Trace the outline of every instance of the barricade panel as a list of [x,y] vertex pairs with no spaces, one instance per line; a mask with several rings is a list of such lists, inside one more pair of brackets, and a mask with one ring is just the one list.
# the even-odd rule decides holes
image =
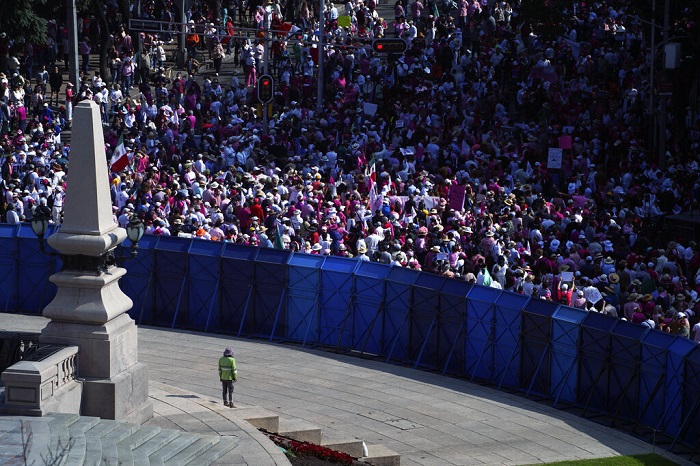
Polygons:
[[384,299],[384,288],[385,278],[390,270],[390,266],[361,260],[354,274],[354,333],[353,349],[365,353],[380,355],[382,346]]
[[287,338],[299,342],[313,344],[319,344],[319,325],[318,292],[312,293],[293,291],[289,292],[287,299]]
[[[134,302],[129,314],[137,324],[152,322],[153,298],[152,292],[155,255],[155,248],[160,236],[145,235],[139,243],[138,254],[135,258],[125,261],[123,265],[127,270],[127,274],[120,279],[120,287]],[[130,245],[127,239],[117,250],[118,254],[123,255],[129,254]]]
[[520,367],[520,387],[526,390],[526,394],[535,393],[543,396],[548,394],[549,386],[550,361],[551,321],[552,316],[560,306],[558,303],[539,299],[530,299],[523,309],[522,318],[520,352],[521,350]]
[[618,322],[616,318],[591,311],[581,325],[581,333],[580,348],[581,356],[579,360],[579,381],[578,402],[585,408],[604,412],[609,408],[607,395],[611,389],[610,385],[611,329]]
[[186,326],[188,298],[187,290],[188,268],[189,263],[187,252],[194,240],[184,240],[174,237],[161,237],[156,246],[154,268],[154,306],[152,314],[153,324],[173,327],[177,325]]
[[291,251],[264,248],[260,248],[254,260],[255,268],[254,276],[257,287],[262,291],[267,287],[283,288],[287,286],[287,263],[291,257]]
[[700,390],[697,389],[700,387],[700,346],[696,346],[690,353],[686,355],[685,361],[683,387],[683,400],[684,404],[683,411],[685,417],[682,435],[682,438],[685,444],[692,448],[697,448],[700,435]]
[[280,250],[268,248],[259,248],[255,260],[254,304],[250,332],[258,336],[276,338],[283,338],[286,332],[286,305],[285,290],[287,286],[287,264],[292,256],[292,252],[287,250]]
[[666,387],[665,410],[660,428],[669,435],[674,437],[679,434],[684,418],[684,399],[683,386],[685,366],[685,357],[698,346],[688,338],[677,336],[668,348],[667,355]]
[[469,293],[467,301],[465,360],[465,374],[471,378],[476,378],[489,381],[493,380],[493,347],[494,331],[493,326],[494,322],[495,302],[501,294],[501,290],[494,288],[479,286],[474,286]]
[[304,290],[314,292],[318,291],[320,280],[320,269],[325,259],[324,256],[301,253],[294,253],[290,259],[288,265],[288,286],[291,292],[295,292],[300,290]]
[[228,279],[224,277],[221,280],[220,294],[218,311],[210,322],[210,328],[220,332],[239,335],[250,333],[252,316],[253,297],[253,285],[252,281],[247,283]]
[[439,334],[436,330],[439,311],[439,289],[447,278],[422,272],[412,287],[413,291],[409,335],[409,349],[408,358],[415,363],[415,367],[420,366],[431,369],[435,369],[439,361],[438,346]]
[[578,348],[580,336],[580,324],[588,315],[588,311],[565,307],[560,307],[552,316],[552,347],[550,361],[551,366],[550,373],[550,396],[554,398],[555,402],[576,403],[577,397],[577,383],[579,375],[578,368]]
[[494,342],[493,347],[494,367],[493,382],[501,386],[514,388],[519,386],[520,354],[519,356],[522,312],[529,300],[527,296],[509,292],[502,292],[495,302],[494,325]]
[[18,281],[20,276],[17,266],[17,257],[19,254],[17,241],[16,239],[18,226],[4,224],[0,224],[0,308],[7,312],[16,312],[16,302]]
[[321,277],[320,334],[320,344],[344,347],[350,347],[353,340],[352,333],[354,329],[352,304],[353,272],[359,262],[354,260],[328,256],[321,269]]
[[440,331],[440,357],[438,369],[444,374],[449,373],[456,375],[463,375],[465,364],[464,356],[465,354],[467,299],[469,293],[474,285],[465,281],[448,279],[444,282],[439,294],[440,304],[440,312],[438,316],[438,324]]
[[667,333],[655,330],[647,333],[642,337],[640,353],[640,366],[641,368],[637,423],[654,428],[660,424],[666,407],[666,365],[668,349],[676,337]]
[[198,241],[194,240],[188,253],[188,288],[187,293],[188,299],[186,315],[178,314],[178,320],[186,322],[186,328],[205,330],[210,322],[210,316],[217,308],[220,283],[220,256],[225,248],[224,243],[207,241]]
[[[39,242],[28,225],[19,229],[19,233],[16,241],[18,250],[16,272],[17,274],[15,292],[16,299],[9,302],[14,301],[14,311],[21,313],[39,314],[56,294],[56,286],[49,281],[49,276],[60,267],[60,259],[48,255],[41,252]],[[46,251],[52,250],[46,243]]]
[[358,298],[371,300],[370,299],[382,301],[384,297],[384,289],[383,282],[390,271],[390,266],[366,261],[359,261],[359,264],[354,273],[355,277],[355,293]]
[[412,285],[420,275],[418,271],[392,266],[385,280],[385,304],[382,354],[386,354],[387,361],[391,359],[404,362],[408,361],[409,329],[408,321],[410,312],[412,291],[411,290]]
[[615,419],[619,418],[631,421],[636,420],[639,395],[641,348],[641,338],[649,329],[643,326],[619,320],[612,329],[610,368],[610,390],[607,396],[609,401],[608,411],[614,414]]
[[222,279],[232,282],[239,283],[247,287],[253,283],[255,266],[254,261],[256,252],[256,248],[249,246],[227,243],[222,255],[221,268]]

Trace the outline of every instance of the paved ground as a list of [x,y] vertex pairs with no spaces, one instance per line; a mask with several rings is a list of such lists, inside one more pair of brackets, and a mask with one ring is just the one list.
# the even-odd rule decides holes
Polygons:
[[[236,385],[235,403],[240,406],[256,405],[285,417],[300,418],[344,436],[361,438],[372,444],[381,444],[401,454],[401,465],[422,465],[525,464],[652,452],[652,446],[640,440],[573,415],[521,398],[457,379],[332,353],[258,341],[146,327],[139,327],[139,358],[149,366],[152,396],[157,417],[153,422],[166,427],[196,428],[196,423],[185,416],[193,407],[210,405],[219,412],[219,385],[216,370],[216,361],[224,347],[233,346],[239,367],[240,380]],[[42,318],[0,314],[0,327],[26,331],[39,330],[44,324]],[[179,395],[167,396],[168,387],[173,387]],[[670,457],[681,464],[690,464],[676,457]]]

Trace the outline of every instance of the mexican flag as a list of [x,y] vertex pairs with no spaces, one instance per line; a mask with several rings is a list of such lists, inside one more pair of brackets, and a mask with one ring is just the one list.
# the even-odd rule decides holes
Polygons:
[[366,181],[368,188],[376,193],[376,181],[377,177],[376,172],[376,166],[374,157],[372,157],[369,162],[366,169],[365,173],[366,177]]
[[274,248],[279,249],[284,249],[284,244],[282,240],[283,232],[282,226],[280,222],[278,220],[276,223],[276,227],[274,233],[274,239],[273,244]]
[[114,151],[110,161],[110,168],[112,172],[117,173],[123,170],[128,165],[129,161],[123,140],[123,136],[120,136],[118,143]]

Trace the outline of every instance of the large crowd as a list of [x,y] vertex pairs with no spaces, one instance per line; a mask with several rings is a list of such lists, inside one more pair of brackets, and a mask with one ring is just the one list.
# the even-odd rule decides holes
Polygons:
[[[700,250],[692,238],[659,237],[664,216],[697,210],[700,130],[700,113],[688,106],[684,122],[672,117],[665,139],[668,151],[661,162],[649,146],[650,46],[638,20],[625,13],[623,2],[587,3],[561,12],[561,30],[539,37],[519,11],[520,3],[468,0],[422,4],[420,0],[397,0],[393,18],[380,18],[375,1],[349,0],[341,11],[333,4],[327,6],[323,105],[317,109],[318,31],[313,5],[293,0],[267,5],[229,3],[218,13],[197,2],[187,13],[188,72],[174,73],[164,68],[167,47],[176,34],[142,35],[141,45],[115,23],[110,76],[85,72],[80,83],[63,82],[59,61],[66,46],[63,28],[50,23],[49,44],[27,61],[28,46],[0,36],[0,53],[5,56],[0,113],[3,197],[0,207],[3,222],[28,222],[39,205],[52,210],[52,222],[61,223],[70,153],[60,134],[71,125],[73,105],[88,98],[100,105],[109,160],[115,221],[124,226],[136,215],[146,224],[146,234],[179,236],[354,258],[420,270],[560,302],[700,340]],[[268,20],[274,31],[268,65],[277,85],[265,128],[255,90],[256,77],[263,71],[264,49],[259,34],[247,37],[237,30],[242,23],[260,29]],[[404,54],[380,55],[372,51],[371,38],[402,37],[409,46]],[[90,45],[100,36],[93,18],[85,18],[80,29],[84,71],[89,71]],[[173,22],[167,3],[145,4],[142,16]],[[221,62],[227,60],[237,65],[232,77],[221,75]],[[654,111],[673,113],[656,101]],[[210,59],[214,70],[200,69]]]

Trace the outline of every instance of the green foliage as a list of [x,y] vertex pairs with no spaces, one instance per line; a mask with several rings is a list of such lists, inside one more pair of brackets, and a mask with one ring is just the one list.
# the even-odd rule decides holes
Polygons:
[[621,456],[606,458],[571,461],[565,461],[553,463],[548,463],[549,466],[673,466],[677,463],[658,455],[654,454],[642,454],[644,455]]
[[41,16],[42,11],[45,7],[47,0],[2,0],[0,3],[0,31],[5,32],[10,37],[20,41],[22,40],[34,43],[46,43],[46,19]]

